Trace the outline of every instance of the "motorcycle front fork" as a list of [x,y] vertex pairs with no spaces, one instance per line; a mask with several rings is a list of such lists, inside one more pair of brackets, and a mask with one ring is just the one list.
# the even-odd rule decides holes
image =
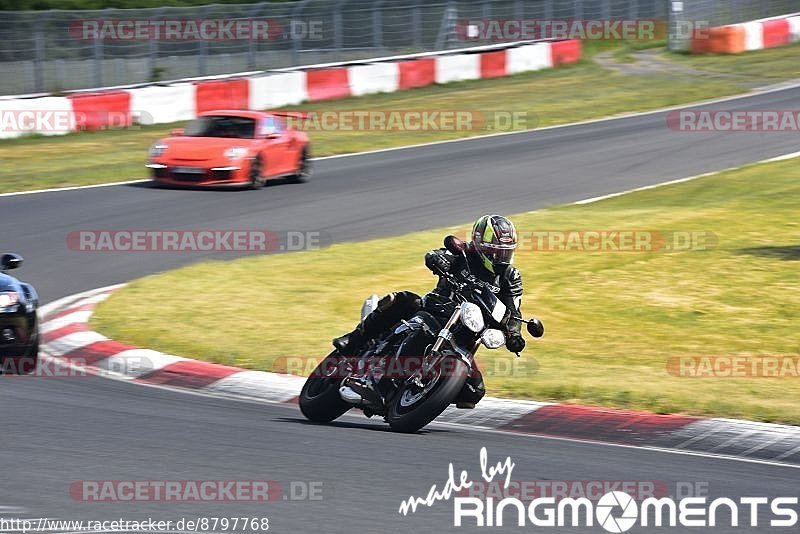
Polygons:
[[459,304],[449,319],[440,331],[435,342],[432,347],[430,353],[436,356],[429,360],[425,360],[423,366],[423,372],[427,373],[440,361],[441,357],[439,353],[444,342],[450,342],[456,353],[458,353],[464,363],[471,369],[473,365],[471,359],[468,355],[474,356],[480,345],[480,338],[476,339],[474,344],[468,353],[452,344],[452,334],[451,329],[459,320],[462,304]]
[[451,328],[455,325],[459,318],[462,306],[460,303],[455,309],[454,312],[440,331],[434,344],[431,350],[432,353],[438,352],[445,341],[450,341],[452,338]]

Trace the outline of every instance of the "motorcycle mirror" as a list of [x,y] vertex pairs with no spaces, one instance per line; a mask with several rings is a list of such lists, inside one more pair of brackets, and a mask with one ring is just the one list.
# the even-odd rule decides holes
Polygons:
[[451,235],[447,235],[444,240],[444,247],[449,251],[454,254],[459,255],[463,253],[465,249],[465,243],[455,236]]
[[537,318],[531,318],[527,323],[527,330],[531,336],[535,338],[539,338],[543,336],[544,332],[544,327],[542,322]]
[[17,254],[11,253],[7,253],[0,256],[0,268],[3,270],[9,270],[19,268],[23,262],[23,258]]

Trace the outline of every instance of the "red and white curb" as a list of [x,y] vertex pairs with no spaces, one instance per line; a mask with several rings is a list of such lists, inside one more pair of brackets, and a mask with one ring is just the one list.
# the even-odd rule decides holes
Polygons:
[[[472,410],[447,409],[436,421],[479,428],[638,446],[671,449],[742,458],[800,464],[800,427],[729,419],[655,414],[646,412],[486,397]],[[205,393],[276,403],[295,403],[305,379],[299,376],[250,370],[195,360],[122,344],[89,329],[88,322],[96,305],[108,297],[125,284],[96,289],[71,296],[43,306],[40,310],[42,346],[42,358],[79,366],[94,374],[146,384],[201,391]]]

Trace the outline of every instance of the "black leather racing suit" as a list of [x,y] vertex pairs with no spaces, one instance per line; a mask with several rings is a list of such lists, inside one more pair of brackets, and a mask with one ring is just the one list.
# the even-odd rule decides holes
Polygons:
[[[519,352],[524,348],[525,342],[520,333],[522,322],[520,308],[523,289],[520,273],[513,265],[506,265],[502,269],[495,267],[498,272],[489,271],[483,264],[477,253],[468,245],[466,257],[453,255],[445,249],[437,249],[426,254],[425,264],[437,275],[442,267],[459,281],[466,281],[488,287],[506,307],[507,313],[505,318],[507,341],[506,347],[513,352]],[[423,308],[434,316],[441,317],[449,317],[453,312],[456,304],[453,298],[452,289],[441,275],[437,287],[422,298]],[[485,386],[476,362],[457,399],[457,404],[466,403],[473,406],[485,395]]]
[[[432,250],[425,255],[425,264],[437,275],[442,267],[459,280],[487,286],[507,308],[505,320],[507,338],[506,347],[513,352],[520,352],[526,344],[520,333],[522,316],[519,308],[523,291],[521,277],[518,270],[510,264],[495,274],[483,266],[480,257],[469,247],[466,252],[466,258],[454,255],[445,249]],[[434,316],[445,320],[452,314],[457,304],[453,299],[452,290],[441,276],[437,286],[422,298],[412,292],[404,291],[388,294],[379,301],[377,309],[370,313],[352,332],[334,340],[334,345],[341,343],[342,354],[356,354],[364,341],[378,335],[401,320],[411,318],[421,307]],[[485,389],[481,373],[476,363],[456,401],[458,405],[474,405],[485,395]]]
[[[431,251],[425,257],[426,265],[436,274],[437,261],[435,256],[444,257],[450,265],[448,272],[461,281],[468,281],[481,285],[487,286],[507,308],[506,324],[508,337],[519,337],[522,323],[520,308],[523,291],[522,281],[519,271],[512,265],[505,266],[501,272],[495,273],[490,271],[484,267],[479,256],[469,248],[466,254],[466,262],[463,256],[455,256],[445,249],[439,249]],[[423,298],[423,302],[426,309],[438,316],[448,316],[452,313],[454,305],[452,291],[446,281],[441,276],[437,287]]]
[[[523,289],[520,273],[513,265],[508,265],[498,273],[491,272],[484,267],[478,255],[468,249],[465,257],[454,255],[445,249],[437,249],[427,253],[425,257],[426,266],[437,275],[442,265],[446,265],[446,271],[461,281],[470,281],[479,285],[486,285],[506,307],[508,313],[505,318],[509,349],[516,353],[524,348],[524,340],[519,333],[522,325],[520,307]],[[378,308],[367,316],[356,330],[361,341],[374,337],[401,320],[411,318],[421,307],[436,317],[447,319],[452,314],[456,305],[451,288],[441,276],[437,286],[422,298],[412,292],[404,291],[388,294],[379,301]]]

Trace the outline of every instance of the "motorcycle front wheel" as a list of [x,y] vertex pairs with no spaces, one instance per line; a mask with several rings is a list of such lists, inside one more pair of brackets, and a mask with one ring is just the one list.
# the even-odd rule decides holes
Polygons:
[[349,410],[352,406],[340,398],[339,390],[342,380],[340,369],[337,359],[339,353],[335,350],[325,358],[315,369],[307,379],[301,391],[299,399],[299,407],[304,416],[311,421],[325,423],[335,420]]
[[413,433],[419,430],[435,419],[454,401],[464,385],[469,371],[467,364],[463,362],[459,356],[453,352],[444,352],[441,360],[429,376],[422,380],[421,384],[415,384],[408,379],[388,403],[387,420],[392,430],[404,433]]

